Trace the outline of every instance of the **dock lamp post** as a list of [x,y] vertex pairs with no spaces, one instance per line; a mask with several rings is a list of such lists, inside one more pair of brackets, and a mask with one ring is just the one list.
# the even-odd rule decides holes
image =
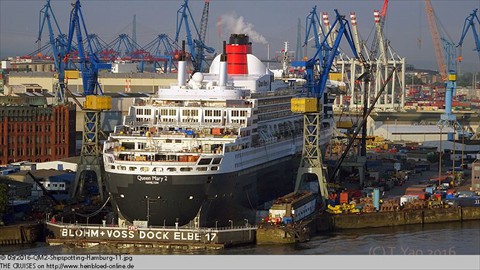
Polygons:
[[146,212],[147,210],[146,216],[147,220],[147,224],[149,224],[150,218],[150,199],[147,195],[145,196],[147,205],[146,206]]
[[231,226],[231,229],[233,229],[233,220],[228,220]]
[[442,166],[442,133],[444,125],[440,123],[440,124],[437,125],[440,131],[439,140],[439,165],[438,172],[439,176],[438,181],[439,188],[441,189],[442,184],[441,184]]
[[387,119],[386,126],[387,134],[386,138],[388,141],[389,135],[389,125],[388,120],[389,122],[389,117],[385,118]]
[[216,220],[215,223],[215,228],[217,231],[218,227],[218,220]]

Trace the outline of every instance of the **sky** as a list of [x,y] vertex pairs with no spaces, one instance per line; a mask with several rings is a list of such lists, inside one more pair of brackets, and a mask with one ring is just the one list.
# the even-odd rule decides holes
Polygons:
[[[327,12],[330,16],[330,24],[334,21],[334,10],[348,17],[351,12],[356,12],[360,37],[370,45],[374,35],[374,9],[381,10],[384,0],[319,0],[315,1],[283,0],[210,0],[210,7],[206,44],[219,49],[222,40],[227,40],[232,31],[248,31],[253,43],[253,53],[265,60],[269,50],[271,58],[284,47],[284,43],[288,42],[290,51],[295,51],[297,40],[297,25],[300,18],[302,26],[302,43],[305,36],[305,19],[315,5],[320,17],[322,12]],[[171,38],[175,38],[177,13],[184,1],[180,0],[81,0],[83,14],[89,34],[94,33],[108,43],[123,33],[132,35],[133,15],[136,14],[136,24],[137,42],[143,46],[155,39],[158,34],[168,34]],[[400,57],[405,57],[407,64],[413,64],[415,67],[438,70],[424,4],[423,0],[390,0],[384,30],[385,38],[389,40],[392,48]],[[8,56],[25,55],[37,50],[37,40],[39,29],[39,12],[47,0],[0,0],[0,58],[4,59]],[[480,0],[430,0],[437,15],[440,31],[447,33],[455,44],[459,43],[465,18],[480,7]],[[463,61],[458,67],[458,71],[480,72],[480,54],[472,50],[475,46],[473,32],[469,30],[463,44]],[[51,5],[63,33],[67,32],[71,0],[51,0]],[[189,0],[190,10],[198,27],[200,23],[204,0]],[[42,37],[42,42],[46,42],[48,38],[46,28]],[[347,49],[346,42],[342,40],[342,48]],[[183,29],[180,39],[186,37]],[[476,24],[478,31],[480,35],[480,26]],[[345,50],[348,55],[350,50]]]

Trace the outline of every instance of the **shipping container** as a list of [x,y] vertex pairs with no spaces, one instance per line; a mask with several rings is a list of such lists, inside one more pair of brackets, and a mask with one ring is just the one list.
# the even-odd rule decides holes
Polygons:
[[447,204],[456,207],[454,206],[467,207],[480,207],[480,196],[475,196],[471,197],[462,197],[452,198],[445,201]]
[[405,195],[400,197],[400,205],[405,205],[405,204],[410,202],[414,200],[418,200],[420,198],[416,195]]

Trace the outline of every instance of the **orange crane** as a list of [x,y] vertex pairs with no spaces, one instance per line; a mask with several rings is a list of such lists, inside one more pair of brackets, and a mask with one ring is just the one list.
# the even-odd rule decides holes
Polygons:
[[430,0],[424,0],[427,16],[428,21],[429,25],[435,52],[437,62],[441,76],[443,81],[447,81],[447,73],[446,66],[443,55],[442,50],[441,38],[438,30],[436,18],[435,13]]

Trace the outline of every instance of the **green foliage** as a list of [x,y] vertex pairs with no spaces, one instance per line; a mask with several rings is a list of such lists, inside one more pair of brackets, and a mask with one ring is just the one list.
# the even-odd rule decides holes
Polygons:
[[[417,77],[412,75],[413,74],[409,74],[405,75],[405,81],[407,85],[413,84],[416,85],[425,85],[425,83],[421,80],[422,79]],[[413,78],[413,82],[412,80]]]
[[[458,74],[457,75],[457,86],[460,86],[465,87],[470,86],[471,88],[473,81],[473,73],[467,72],[468,73]],[[480,77],[480,73],[476,73],[477,81],[478,81]]]
[[431,162],[429,163],[434,163],[439,161],[439,157],[437,152],[428,152],[426,158],[427,158],[427,161]]
[[0,213],[6,212],[5,211],[6,207],[8,203],[8,186],[5,184],[0,184]]

